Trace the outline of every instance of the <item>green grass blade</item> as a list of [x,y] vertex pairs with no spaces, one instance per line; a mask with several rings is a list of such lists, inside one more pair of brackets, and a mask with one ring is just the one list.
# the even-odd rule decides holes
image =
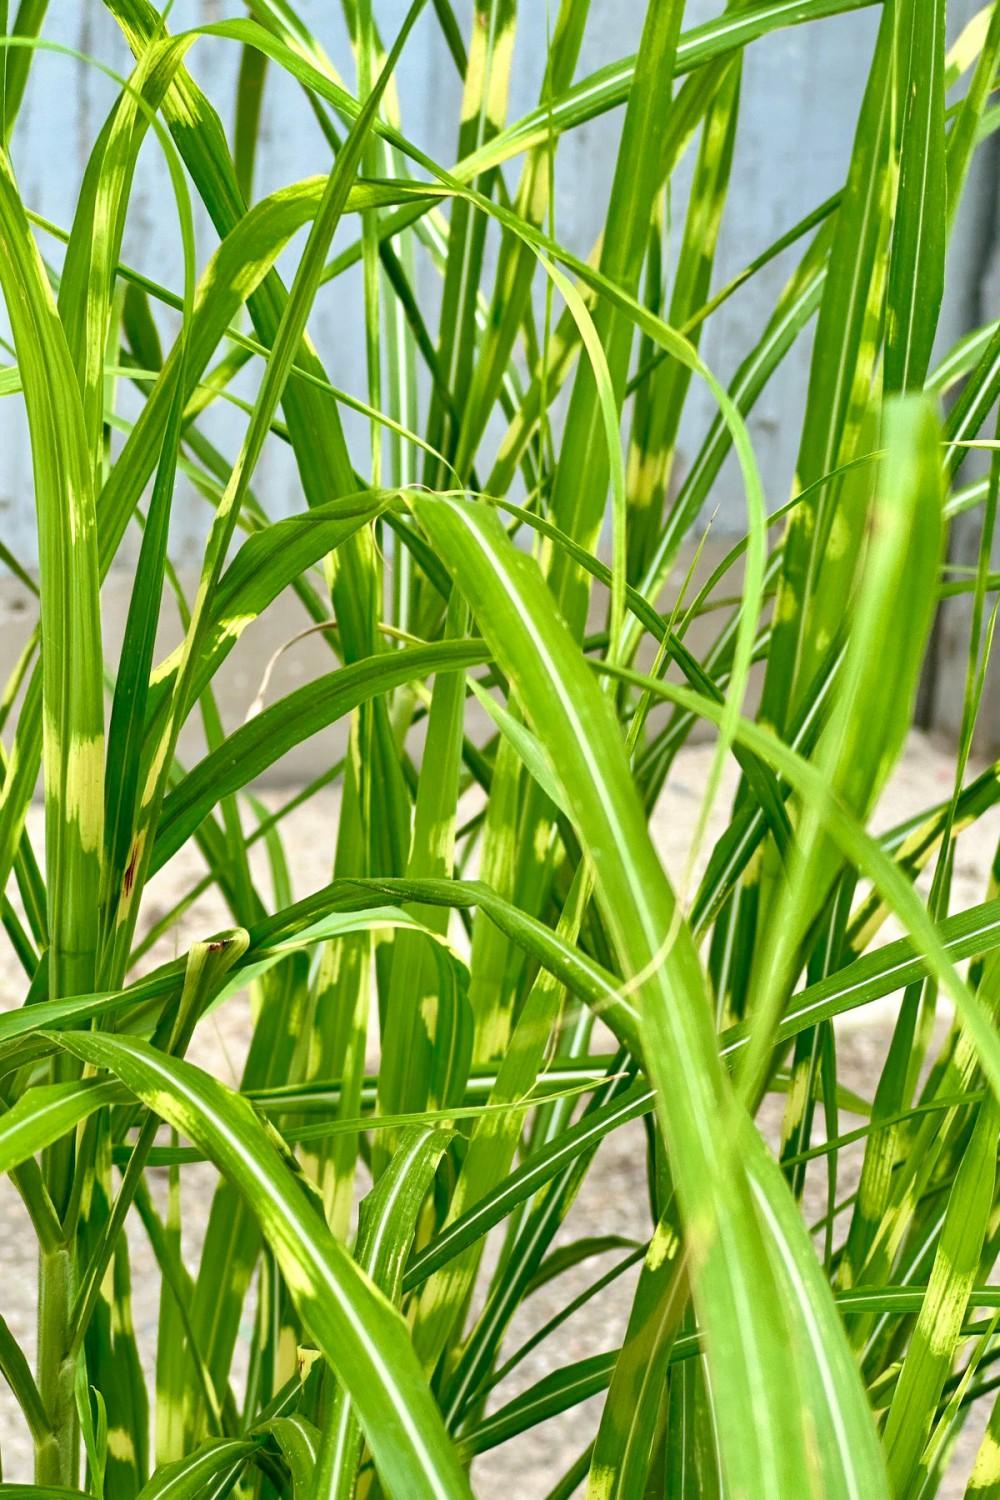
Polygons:
[[916,1471],[946,1378],[950,1373],[965,1316],[968,1298],[979,1270],[994,1192],[998,1129],[1000,1121],[993,1099],[981,1105],[969,1146],[956,1174],[926,1296],[889,1410],[884,1435],[890,1479],[896,1494],[903,1494],[918,1477]]
[[898,189],[887,291],[886,325],[885,386],[887,393],[922,387],[929,364],[944,286],[946,232],[940,205],[946,196],[945,89],[945,0],[922,4],[902,4],[898,22],[904,37],[898,108],[902,119]]
[[[2,145],[7,149],[23,98],[33,53],[32,49],[20,47],[4,51],[3,65],[0,71],[0,124],[2,128]],[[9,0],[4,6],[5,30],[15,37],[32,38],[38,35],[43,25],[49,0],[20,0],[12,29],[9,25]]]
[[[399,1301],[404,1263],[424,1201],[450,1133],[414,1126],[403,1133],[392,1159],[369,1198],[363,1204],[355,1255],[359,1265],[394,1304]],[[352,1500],[361,1436],[342,1387],[337,1392],[323,1440],[314,1493]]]
[[64,335],[6,156],[0,156],[0,277],[11,315],[32,436],[42,578],[43,688],[47,813],[47,857],[51,934],[50,980],[53,995],[78,993],[93,988],[97,938],[95,909],[82,895],[99,885],[103,831],[103,694],[94,494],[87,464],[81,401]]
[[[709,1332],[709,1354],[726,1470],[735,1486],[754,1492],[808,1485],[807,1475],[816,1453],[781,1394],[801,1378],[811,1341],[799,1319],[823,1307],[823,1289],[790,1280],[787,1261],[780,1266],[750,1196],[749,1184],[727,1141],[739,1117],[718,1068],[700,964],[654,853],[629,781],[618,737],[606,704],[545,598],[535,570],[513,550],[494,521],[455,502],[417,500],[416,512],[475,606],[476,615],[549,751],[594,864],[597,894],[635,987],[644,990],[643,1026],[647,1063],[659,1083],[657,1102],[677,1181],[686,1234],[698,1224],[694,1251],[696,1304]],[[837,1408],[819,1416],[819,1461],[845,1490],[876,1494],[886,1489],[869,1413],[842,1350],[838,1350]],[[758,1432],[744,1407],[750,1389],[767,1402],[771,1419],[766,1432]],[[737,1304],[744,1336],[737,1348],[726,1333]],[[696,1142],[690,1138],[690,1120],[713,1124]],[[856,1441],[845,1445],[843,1422],[850,1421]],[[765,1201],[788,1190],[772,1186]],[[733,1239],[726,1225],[740,1225]]]
[[78,1035],[66,1039],[77,1055],[116,1074],[126,1086],[178,1130],[205,1149],[253,1205],[284,1272],[304,1320],[348,1388],[376,1460],[390,1488],[419,1497],[467,1496],[469,1491],[430,1395],[418,1370],[400,1319],[374,1291],[323,1225],[246,1102],[190,1064],[167,1058],[139,1040]]
[[[941,498],[938,423],[933,410],[924,397],[909,397],[887,405],[885,416],[886,457],[870,522],[874,532],[853,599],[854,621],[829,723],[821,735],[813,758],[835,797],[863,823],[900,752],[909,725],[933,604],[932,582],[941,554]],[[751,1076],[769,1047],[768,1034],[784,1005],[785,992],[801,962],[799,947],[829,894],[839,858],[821,832],[822,812],[812,804],[797,817],[796,840],[785,883],[763,918],[757,960],[751,980],[755,1012],[761,1027],[758,1059],[746,1065]],[[902,599],[908,600],[911,627],[904,635],[891,629]],[[889,671],[898,690],[889,696],[884,691],[884,672]]]

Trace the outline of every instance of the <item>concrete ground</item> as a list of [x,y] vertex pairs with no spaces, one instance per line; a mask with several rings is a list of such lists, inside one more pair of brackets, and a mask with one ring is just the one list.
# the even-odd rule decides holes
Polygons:
[[[476,1494],[486,1500],[541,1500],[592,1436],[600,1408],[599,1398],[479,1458],[473,1471]],[[649,1230],[642,1131],[639,1125],[616,1132],[602,1147],[561,1234],[568,1240],[599,1233],[644,1238]],[[560,1365],[609,1349],[619,1342],[627,1319],[635,1275],[625,1274],[566,1323],[554,1339],[537,1347],[502,1386],[497,1402],[504,1402]],[[35,1260],[32,1233],[19,1200],[5,1179],[0,1184],[0,1312],[29,1356],[33,1351]],[[711,757],[711,747],[697,744],[682,753],[652,822],[656,842],[674,881],[682,887],[689,860],[690,844]],[[890,826],[945,798],[950,790],[951,759],[923,736],[913,736],[880,809],[880,826]],[[328,881],[337,799],[330,792],[289,818],[284,828],[296,897]],[[885,1053],[896,1000],[848,1015],[838,1025],[838,1060],[843,1083],[870,1097]],[[248,1012],[239,996],[202,1024],[191,1057],[230,1083],[237,1080],[248,1037]],[[996,810],[960,839],[952,906],[955,911],[983,899],[989,866],[1000,835],[1000,810]],[[509,1333],[508,1348],[513,1350],[613,1262],[591,1261],[541,1289],[522,1306]],[[141,1229],[133,1235],[136,1328],[144,1357],[151,1357],[155,1340],[158,1277]],[[5,1481],[30,1480],[30,1450],[19,1414],[5,1386],[0,1381],[0,1447]],[[219,900],[207,894],[190,909],[147,962],[163,960],[228,923]],[[185,850],[154,882],[148,892],[143,920],[154,923],[201,875],[196,854]],[[186,1254],[194,1266],[210,1201],[213,1172],[201,1166],[184,1169]],[[961,1440],[944,1500],[961,1497],[986,1414],[977,1412]],[[13,956],[4,952],[0,967],[0,1007],[21,1003],[20,975]],[[727,777],[695,875],[724,820],[732,778]],[[841,1170],[844,1191],[860,1164],[860,1147],[842,1153]],[[780,1101],[762,1117],[766,1131],[773,1132],[780,1118]],[[269,791],[264,798],[277,806],[288,794]],[[886,927],[878,942],[895,935]],[[823,1189],[817,1172],[814,1193]]]

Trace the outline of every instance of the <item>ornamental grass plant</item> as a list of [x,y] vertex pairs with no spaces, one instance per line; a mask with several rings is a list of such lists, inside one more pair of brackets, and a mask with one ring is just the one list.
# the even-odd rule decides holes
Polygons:
[[[966,1495],[1000,1497],[997,1138],[1000,1127],[1000,898],[994,883],[964,910],[952,898],[956,846],[1000,800],[1000,766],[971,763],[993,633],[1000,329],[990,321],[943,350],[937,337],[953,227],[975,163],[999,127],[1000,6],[988,5],[962,30],[944,0],[733,0],[696,26],[680,0],[648,0],[637,54],[580,71],[588,24],[616,0],[551,0],[538,106],[515,118],[517,0],[418,0],[408,9],[342,0],[352,51],[335,62],[289,0],[253,0],[189,31],[146,0],[104,0],[134,61],[126,78],[101,55],[81,61],[113,77],[115,102],[91,139],[70,222],[47,221],[18,185],[19,110],[28,78],[52,65],[45,0],[3,1],[0,293],[6,312],[2,394],[27,414],[38,578],[4,539],[2,560],[37,596],[37,625],[0,699],[0,910],[22,1003],[0,1014],[0,1155],[38,1238],[38,1342],[31,1359],[0,1320],[0,1365],[34,1449],[35,1485],[0,1484],[6,1495],[458,1500],[476,1492],[474,1458],[599,1394],[578,1420],[577,1458],[547,1475],[549,1499],[922,1500],[942,1491],[970,1412],[989,1416]],[[859,8],[877,15],[843,187],[724,280],[714,262],[731,190],[745,52]],[[941,801],[886,832],[879,801],[912,724],[940,600],[967,603],[961,728]],[[226,730],[216,694],[237,639],[281,606],[314,631],[326,668]],[[149,960],[147,882],[192,847],[232,917],[159,967]],[[641,1240],[622,1243],[611,1183],[601,1235],[574,1238],[570,1209],[613,1131],[642,1120],[649,1210]],[[766,494],[746,421],[799,342],[812,347],[791,496]],[[433,161],[409,135],[395,76],[420,27],[462,81],[452,156]],[[601,236],[587,255],[566,248],[555,211],[556,182],[597,191],[564,144],[601,116],[617,142]],[[684,881],[669,881],[648,830],[652,811],[693,734],[714,741]],[[183,273],[166,286],[123,254],[140,156],[165,162]],[[287,74],[298,106],[271,128],[318,133],[329,163],[321,174],[257,193],[253,169],[270,87]],[[780,256],[788,279],[727,385],[698,353],[713,318],[761,287]],[[343,391],[308,335],[312,317],[363,292],[365,390]],[[865,1095],[839,1078],[837,1017],[893,996],[892,1026]],[[334,723],[344,726],[345,757],[268,812],[252,789],[292,751]],[[238,1088],[185,1057],[194,1038],[248,991],[253,1028]],[[525,1390],[511,1321],[534,1292],[580,1270],[544,1335],[554,1371]],[[574,1361],[564,1322],[626,1272],[635,1278],[631,1310],[600,1356]],[[329,882],[293,901],[283,817],[313,795]],[[169,546],[174,495],[193,486],[208,520],[196,587],[189,589]],[[149,1243],[160,1281],[156,1336],[135,1333],[129,1263],[136,1236]],[[700,539],[724,492],[740,498],[744,529],[716,566],[698,568]],[[231,121],[195,81],[204,48],[230,57],[239,82]],[[116,563],[132,570],[120,648],[100,591]],[[274,451],[294,469],[295,509],[277,510],[259,466]],[[981,538],[972,567],[954,566],[948,532],[959,515]],[[712,419],[681,451],[682,417],[707,391]],[[739,783],[716,837],[724,770],[733,761]],[[195,1258],[183,1228],[199,1210],[208,1224]],[[843,1148],[861,1142],[861,1176],[844,1174]],[[802,1209],[807,1182],[826,1205],[818,1222]],[[193,760],[180,733],[192,720],[205,741]],[[156,925],[170,939],[192,891]],[[758,1128],[776,1097],[781,1139]],[[45,838],[27,812],[40,787]]]

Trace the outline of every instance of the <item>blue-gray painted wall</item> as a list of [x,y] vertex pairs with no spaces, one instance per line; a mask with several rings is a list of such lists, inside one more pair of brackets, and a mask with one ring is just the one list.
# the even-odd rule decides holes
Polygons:
[[[768,36],[746,50],[742,113],[731,192],[718,258],[717,285],[842,183],[878,16],[876,7]],[[43,214],[66,226],[89,149],[115,93],[111,81],[75,59],[47,54],[36,60],[14,142],[14,160],[24,197]],[[398,75],[405,127],[411,137],[442,163],[453,159],[460,86],[431,14],[423,16]],[[562,143],[558,157],[557,233],[577,251],[588,252],[602,223],[620,114],[574,132]],[[302,94],[273,68],[268,77],[256,190],[265,191],[328,167],[328,155]],[[803,340],[760,401],[749,424],[773,505],[782,502],[791,483],[809,360],[809,341]],[[178,237],[167,177],[152,137],[144,148],[126,239],[126,259],[175,288],[181,279]],[[365,390],[359,278],[349,275],[323,292],[309,326],[334,382],[361,396]],[[793,250],[744,288],[709,325],[703,351],[718,374],[727,378],[756,338],[798,252]],[[18,402],[0,402],[0,529],[9,546],[30,566],[35,554],[29,451]],[[955,238],[941,341],[950,342],[973,315],[991,227],[983,221],[984,194],[973,188]],[[44,34],[126,72],[130,61],[116,24],[99,0],[52,0]],[[580,74],[635,50],[646,0],[593,0]],[[513,117],[537,103],[548,7],[543,0],[521,0],[510,110]],[[231,119],[239,49],[231,42],[209,37],[195,44],[189,64],[228,124]],[[293,468],[276,443],[262,461],[256,487],[276,514],[301,507]],[[299,0],[299,9],[346,77],[351,77],[350,57],[336,0]],[[188,492],[176,506],[173,551],[180,564],[197,560],[205,522],[205,504]],[[235,0],[176,0],[169,21],[174,30],[246,13]],[[718,531],[740,528],[743,505],[737,473],[726,470],[714,498]],[[681,466],[711,417],[711,402],[698,392],[681,435]],[[377,0],[375,13],[388,36],[405,12],[405,0]],[[720,11],[719,0],[689,0],[684,25],[694,26]],[[215,419],[222,444],[232,452],[240,418],[225,412]],[[976,0],[952,0],[949,10],[952,33],[977,8]],[[215,241],[204,214],[196,211],[202,265]],[[362,464],[367,440],[363,424],[347,419]],[[421,286],[433,298],[434,273],[428,271]],[[44,250],[58,260],[58,247],[42,235]],[[467,0],[456,7],[466,21]]]

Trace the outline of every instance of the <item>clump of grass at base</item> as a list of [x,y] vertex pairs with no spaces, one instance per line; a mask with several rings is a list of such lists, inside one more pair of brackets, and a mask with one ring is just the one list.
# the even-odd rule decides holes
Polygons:
[[[714,265],[731,191],[745,50],[859,5],[856,0],[750,0],[695,28],[679,0],[650,0],[637,55],[581,77],[586,28],[610,0],[553,0],[538,108],[508,118],[510,72],[519,66],[517,0],[476,0],[466,28],[446,0],[416,1],[395,33],[374,0],[343,0],[351,51],[336,68],[291,5],[248,0],[245,16],[175,34],[147,0],[105,0],[135,61],[93,141],[71,224],[43,222],[15,176],[25,80],[51,66],[44,3],[5,4],[0,286],[10,328],[2,392],[27,412],[38,539],[38,627],[2,694],[1,912],[25,1003],[0,1015],[0,1153],[38,1237],[38,1347],[32,1362],[0,1320],[0,1363],[35,1451],[34,1495],[457,1498],[475,1493],[474,1458],[601,1394],[600,1418],[580,1413],[577,1461],[546,1476],[555,1497],[930,1497],[955,1478],[955,1439],[995,1386],[1000,898],[955,909],[955,847],[1000,798],[999,766],[968,772],[993,634],[998,332],[989,324],[933,365],[950,236],[974,159],[995,131],[1000,9],[988,5],[949,52],[947,0],[884,0],[843,188],[724,283]],[[886,834],[879,801],[912,724],[938,603],[959,592],[971,606],[962,724],[946,799]],[[225,733],[215,693],[237,637],[293,600],[329,656],[327,669]],[[649,1218],[641,1242],[622,1243],[612,1200],[597,1240],[563,1230],[603,1141],[640,1118],[647,1128]],[[783,359],[813,336],[794,491],[774,521],[746,422]],[[601,236],[588,258],[565,248],[553,206],[573,133],[601,115],[615,125],[617,158]],[[394,76],[419,24],[462,80],[452,162],[433,162],[412,142]],[[121,259],[140,152],[166,159],[184,271],[169,288]],[[282,73],[329,151],[326,173],[260,195],[253,170],[270,90]],[[707,728],[716,746],[685,879],[670,882],[648,826],[683,746]],[[727,390],[698,353],[705,329],[780,253],[793,269]],[[366,389],[340,392],[308,336],[311,316],[364,288]],[[894,994],[892,1034],[864,1099],[838,1078],[835,1020]],[[253,1031],[237,1088],[186,1058],[191,1042],[248,988]],[[338,723],[345,758],[269,814],[252,789],[292,751]],[[704,567],[673,593],[728,479],[733,454],[745,501],[746,531],[702,588]],[[575,1361],[564,1320],[630,1271],[635,1295],[607,1353]],[[188,595],[168,556],[173,499],[192,480],[209,516],[199,583]],[[330,882],[293,901],[283,819],[312,796]],[[542,1280],[562,1308],[543,1332],[552,1373],[525,1391],[514,1317]],[[148,953],[212,887],[232,922],[157,969]],[[149,880],[190,847],[205,877],[150,933]],[[156,1333],[133,1327],[129,1258],[143,1235],[160,1274]],[[239,71],[231,130],[186,67],[211,48]],[[263,454],[280,447],[294,460],[298,508],[279,519],[255,481]],[[136,556],[123,646],[111,651],[100,588],[124,556]],[[1000,1406],[994,1406],[966,1494],[1000,1495]],[[717,415],[693,454],[676,449],[690,393],[708,389]],[[210,1162],[215,1186],[202,1245],[191,1253],[192,1164]],[[949,525],[969,511],[982,518],[976,567],[950,568]],[[777,1148],[757,1120],[776,1095],[784,1112]],[[720,835],[714,829],[729,761],[739,782]],[[190,765],[179,747],[193,718],[208,748]],[[45,846],[26,816],[41,774]],[[844,1174],[840,1148],[861,1141],[860,1181]],[[366,441],[348,445],[346,404],[365,417]],[[821,1221],[806,1222],[806,1183],[823,1192]],[[986,449],[982,479],[964,469],[969,443]],[[177,618],[172,651],[160,660],[161,621]]]

